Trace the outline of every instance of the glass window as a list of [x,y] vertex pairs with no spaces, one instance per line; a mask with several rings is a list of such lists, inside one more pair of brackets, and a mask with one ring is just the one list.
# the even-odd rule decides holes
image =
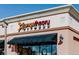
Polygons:
[[40,49],[40,54],[43,55],[51,55],[51,45],[42,45]]
[[57,45],[52,45],[52,55],[57,55]]
[[32,54],[35,55],[39,55],[39,46],[32,46]]
[[[30,47],[32,51],[31,52],[32,55],[56,55],[57,53],[57,45],[41,45],[39,46],[23,46],[23,48],[29,48]],[[28,53],[29,53],[29,52],[28,51]]]

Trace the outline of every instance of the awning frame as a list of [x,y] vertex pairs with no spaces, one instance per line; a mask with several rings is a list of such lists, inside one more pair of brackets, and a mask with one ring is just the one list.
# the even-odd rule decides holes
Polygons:
[[[20,46],[33,46],[34,45],[34,46],[37,46],[37,45],[48,45],[48,44],[57,44],[57,33],[52,33],[52,34],[46,34],[46,36],[49,36],[49,37],[47,37],[49,40],[47,41],[45,40],[45,43],[44,40],[41,42],[41,40],[37,40],[37,37],[39,39],[39,36],[41,38],[42,37],[44,39],[43,36],[45,37],[45,35],[37,35],[33,37],[33,36],[28,36],[26,37],[27,39],[28,40],[29,37],[35,38],[30,40],[28,42],[27,41],[24,41],[25,42],[19,43],[19,42],[21,42],[20,40],[25,40],[19,37],[19,39],[15,37],[15,38],[14,38],[7,43],[12,45],[20,45]],[[36,39],[37,42],[33,42],[34,39]],[[50,38],[52,36],[54,39]],[[14,41],[16,39],[16,40],[19,40],[16,42],[16,41]],[[12,40],[15,42],[12,42]],[[54,36],[54,37],[53,37]],[[35,37],[36,37],[36,38]],[[14,40],[13,40],[14,39]],[[26,39],[25,39],[26,40]]]

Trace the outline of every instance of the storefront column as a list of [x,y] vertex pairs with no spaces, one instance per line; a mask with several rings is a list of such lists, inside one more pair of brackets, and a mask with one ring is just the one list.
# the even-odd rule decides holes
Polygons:
[[7,26],[5,26],[5,45],[4,54],[7,55]]
[[7,26],[8,24],[4,21],[2,22],[4,22],[3,26],[5,31],[4,32],[5,39],[4,44],[4,54],[7,55]]

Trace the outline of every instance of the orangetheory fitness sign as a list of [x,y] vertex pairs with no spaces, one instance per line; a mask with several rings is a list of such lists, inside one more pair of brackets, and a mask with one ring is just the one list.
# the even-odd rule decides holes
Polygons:
[[37,20],[31,23],[26,24],[23,22],[24,23],[18,22],[19,27],[18,31],[19,33],[22,29],[23,30],[25,31],[27,28],[27,32],[30,28],[32,31],[33,27],[35,31],[36,30],[38,26],[39,29],[43,28],[43,29],[51,27],[50,26],[50,20],[38,21]]

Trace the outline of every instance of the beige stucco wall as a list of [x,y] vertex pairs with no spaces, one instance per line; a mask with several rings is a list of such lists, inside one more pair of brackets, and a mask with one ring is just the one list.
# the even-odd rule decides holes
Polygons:
[[68,36],[69,34],[68,38],[69,36],[68,43],[69,54],[72,55],[77,55],[78,54],[79,56],[79,42],[74,40],[73,41],[73,36],[77,37],[78,38],[79,38],[79,34],[77,34],[69,30],[68,31],[69,33]]
[[[61,32],[60,30],[60,33],[63,33],[64,41],[63,39],[63,44],[57,46],[57,51],[58,53],[56,54],[61,55],[77,55],[78,54],[79,56],[79,42],[78,42],[74,40],[73,41],[73,36],[77,37],[78,38],[79,38],[79,34],[77,34],[74,32],[70,30],[65,30],[67,31],[63,31]],[[59,36],[61,34],[58,34],[58,38]]]
[[68,34],[68,30],[60,30],[58,33],[58,43],[60,39],[61,38],[59,38],[62,33],[63,41],[64,42],[60,45],[57,45],[57,54],[60,55],[68,55],[69,54],[68,50],[69,52],[68,47],[68,41],[69,37]]
[[[53,15],[45,17],[43,17],[32,19],[21,21],[22,22],[26,23],[24,24],[32,23],[36,21],[41,21],[50,20],[50,28],[54,28],[58,27],[69,26],[69,22],[67,21],[69,21],[68,16],[69,18],[69,14],[68,13],[64,13],[64,14]],[[14,33],[18,33],[18,29],[19,27],[18,22],[16,22],[8,24],[7,31],[8,34]],[[34,29],[30,30],[29,28],[29,31],[36,31]],[[22,29],[20,32],[24,32]],[[27,28],[25,31],[27,32]],[[44,29],[42,28],[41,26],[42,30]],[[39,27],[38,25],[37,28]],[[49,28],[44,28],[47,29]],[[39,30],[38,28],[37,30]],[[47,27],[47,26],[46,25],[46,27]]]
[[[64,36],[63,44],[61,45],[57,45],[57,54],[61,54],[59,55],[64,54],[69,54],[68,51],[69,51],[68,48],[68,39],[67,41],[68,37],[68,30],[56,30],[58,31],[53,31],[45,32],[39,33],[41,32],[37,33],[27,34],[14,36],[10,36],[6,39],[8,39],[8,41],[15,37],[27,36],[40,35],[53,33],[58,33],[57,40],[59,41],[60,38],[59,37],[62,33],[63,38]],[[11,53],[11,48],[8,48],[9,45],[7,45],[7,54],[10,55],[16,55],[18,53],[12,52]]]

